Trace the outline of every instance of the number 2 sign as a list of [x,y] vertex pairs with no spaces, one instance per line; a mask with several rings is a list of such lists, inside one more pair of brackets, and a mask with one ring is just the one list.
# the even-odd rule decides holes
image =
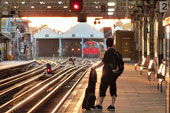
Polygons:
[[159,12],[167,12],[168,11],[168,7],[169,7],[168,1],[159,1]]

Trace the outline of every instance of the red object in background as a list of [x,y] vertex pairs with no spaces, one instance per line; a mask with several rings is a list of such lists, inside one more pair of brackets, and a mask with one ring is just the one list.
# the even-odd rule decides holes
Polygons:
[[70,7],[71,11],[75,13],[79,13],[83,8],[83,0],[70,0]]
[[73,6],[75,10],[78,10],[80,6],[78,5],[80,4],[75,3]]
[[90,55],[94,56],[99,55],[99,49],[100,47],[98,42],[92,41],[88,41],[84,43],[85,45],[83,49],[83,54],[86,55]]
[[68,45],[66,45],[66,48],[68,48]]
[[49,69],[47,69],[48,74],[50,72],[52,71]]
[[46,65],[47,67],[47,72],[48,74],[52,74],[51,66],[48,62]]

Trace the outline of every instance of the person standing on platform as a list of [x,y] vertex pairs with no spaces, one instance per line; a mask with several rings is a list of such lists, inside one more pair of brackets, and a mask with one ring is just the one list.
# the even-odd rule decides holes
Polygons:
[[115,110],[115,101],[117,96],[117,92],[116,81],[118,77],[118,76],[113,73],[111,68],[108,66],[110,66],[110,62],[112,62],[112,57],[113,57],[116,50],[112,47],[113,45],[113,40],[112,38],[108,38],[106,41],[107,51],[106,51],[102,60],[99,64],[91,68],[94,69],[98,68],[102,66],[103,66],[102,77],[101,76],[100,91],[99,96],[100,96],[98,105],[95,106],[95,110],[102,110],[103,108],[102,109],[102,104],[104,100],[104,98],[106,95],[106,91],[109,86],[110,88],[110,92],[112,100],[112,101],[111,105],[107,108],[108,110],[113,111]]

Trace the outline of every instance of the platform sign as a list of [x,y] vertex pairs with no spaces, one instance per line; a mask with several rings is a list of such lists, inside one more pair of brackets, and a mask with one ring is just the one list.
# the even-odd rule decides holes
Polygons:
[[168,1],[159,1],[159,12],[167,12],[168,11],[169,3]]

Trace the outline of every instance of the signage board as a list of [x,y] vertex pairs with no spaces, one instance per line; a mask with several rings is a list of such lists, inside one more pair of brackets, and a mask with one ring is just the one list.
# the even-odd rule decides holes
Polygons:
[[169,3],[168,1],[159,1],[159,12],[163,13],[161,12],[167,12],[168,11]]

